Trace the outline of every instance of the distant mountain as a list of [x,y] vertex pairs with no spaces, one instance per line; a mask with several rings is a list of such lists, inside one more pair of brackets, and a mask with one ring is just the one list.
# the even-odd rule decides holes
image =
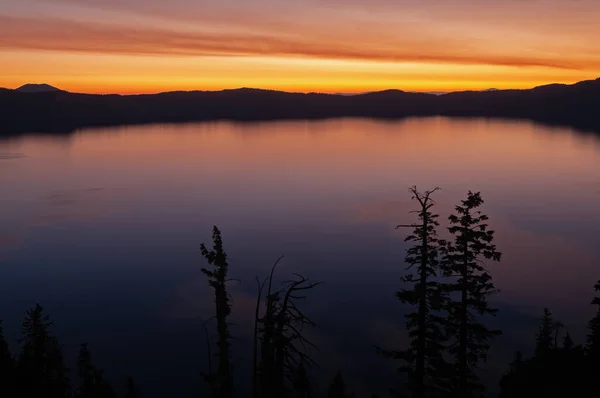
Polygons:
[[439,115],[449,116],[527,119],[545,123],[566,125],[600,132],[600,78],[571,85],[554,84],[526,90],[467,91],[436,95],[389,90],[347,96],[328,94],[310,93],[306,94],[254,89],[243,89],[209,92],[205,91],[171,92],[148,95],[102,95],[78,94],[57,90],[39,92],[34,95],[17,90],[0,90],[0,134],[12,134],[22,132],[68,132],[88,126],[105,126],[131,124],[188,122],[214,120],[238,120],[315,119],[343,117],[390,118]]
[[14,90],[16,91],[24,93],[30,93],[51,92],[55,92],[62,91],[62,90],[47,84],[26,84]]
[[360,93],[345,93],[339,92],[341,93],[333,93],[333,95],[346,96],[353,96],[365,94],[368,92]]
[[409,91],[412,93],[419,93],[435,95],[440,95],[449,94],[445,91]]

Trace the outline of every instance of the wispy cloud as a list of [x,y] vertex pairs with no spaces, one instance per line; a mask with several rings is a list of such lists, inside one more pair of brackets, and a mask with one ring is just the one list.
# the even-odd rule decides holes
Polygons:
[[0,72],[5,86],[15,87],[31,81],[49,82],[68,90],[91,92],[150,92],[179,89],[215,89],[252,85],[256,87],[305,91],[312,90],[342,92],[368,91],[394,87],[410,90],[447,91],[460,89],[523,88],[554,82],[571,83],[600,76],[600,26],[596,22],[600,15],[600,3],[596,0],[578,0],[575,8],[571,0],[501,0],[494,2],[465,0],[243,0],[6,0],[0,8]]
[[143,26],[135,27],[97,23],[83,23],[65,20],[46,20],[31,18],[0,16],[3,34],[0,38],[0,49],[23,50],[34,50],[112,54],[190,56],[222,55],[237,56],[287,56],[398,62],[446,63],[527,67],[545,67],[565,69],[580,69],[591,66],[600,67],[600,60],[589,60],[547,56],[473,52],[471,43],[449,38],[444,39],[439,43],[426,44],[431,38],[426,35],[421,38],[402,38],[383,40],[372,40],[366,35],[356,38],[365,40],[367,45],[356,45],[354,40],[343,40],[335,35],[328,37],[319,37],[285,34],[278,36],[270,33],[250,34],[204,31],[178,31]]

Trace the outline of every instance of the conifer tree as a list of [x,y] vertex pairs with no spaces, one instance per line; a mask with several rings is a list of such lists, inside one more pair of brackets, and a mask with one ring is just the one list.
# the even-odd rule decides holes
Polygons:
[[95,385],[96,371],[91,362],[91,355],[88,349],[87,344],[82,344],[80,347],[78,362],[78,373],[80,380],[81,384],[77,394],[77,396],[82,397],[89,397],[93,394],[95,389]]
[[479,382],[475,371],[480,360],[486,360],[490,339],[501,332],[489,329],[480,321],[483,315],[494,315],[498,310],[490,308],[486,298],[497,291],[493,284],[491,275],[485,267],[483,260],[501,261],[501,254],[493,243],[494,231],[490,230],[487,223],[488,217],[478,210],[484,202],[480,194],[469,191],[466,200],[461,201],[461,204],[455,207],[455,213],[449,217],[450,225],[448,229],[454,240],[448,243],[444,250],[444,264],[446,276],[456,278],[454,283],[450,283],[445,287],[452,296],[445,305],[448,315],[446,322],[446,331],[450,340],[449,351],[454,358],[455,368],[454,376],[450,380],[454,397],[466,398],[475,396],[484,388]]
[[347,398],[346,386],[342,375],[340,371],[338,372],[331,382],[328,391],[328,398]]
[[515,355],[515,359],[510,364],[509,371],[503,375],[500,381],[500,398],[512,398],[515,394],[515,392],[522,388],[519,378],[520,378],[523,365],[522,353],[518,350]]
[[312,398],[312,388],[311,381],[306,368],[303,361],[301,361],[297,368],[293,371],[291,377],[291,381],[293,392],[294,398]]
[[0,397],[7,397],[14,396],[15,394],[14,386],[15,368],[14,360],[9,350],[7,342],[5,341],[2,322],[0,319]]
[[413,195],[412,199],[418,201],[418,208],[415,212],[418,216],[418,222],[410,225],[400,225],[396,228],[406,227],[413,228],[412,234],[405,238],[405,242],[409,242],[412,246],[408,248],[405,261],[408,265],[409,272],[401,280],[412,287],[400,290],[395,294],[402,303],[414,306],[414,311],[405,315],[411,343],[407,349],[401,351],[379,350],[383,355],[396,359],[400,359],[406,364],[398,370],[408,373],[408,386],[415,398],[422,398],[432,390],[439,389],[440,374],[446,364],[442,356],[444,339],[439,312],[441,306],[442,296],[439,282],[435,280],[440,270],[440,266],[438,256],[441,242],[438,238],[436,229],[439,224],[437,220],[439,216],[431,211],[435,203],[431,197],[439,188],[420,193],[415,186],[409,189]]
[[81,344],[79,353],[78,366],[78,375],[81,383],[76,393],[76,398],[109,398],[116,397],[116,394],[109,382],[104,377],[102,371],[97,369],[92,363],[91,354],[88,348],[87,344]]
[[574,342],[571,337],[569,332],[567,332],[564,337],[562,347],[566,350],[572,350],[574,347]]
[[217,356],[219,360],[217,367],[216,374],[210,374],[205,377],[210,385],[216,398],[231,398],[233,387],[232,369],[230,361],[230,336],[228,318],[231,313],[231,307],[229,295],[227,291],[227,285],[228,264],[227,255],[223,246],[223,242],[220,230],[214,225],[212,234],[213,242],[213,248],[209,250],[203,243],[201,246],[201,252],[212,269],[202,268],[202,272],[207,276],[209,285],[214,290],[218,339],[217,344]]
[[552,314],[548,308],[544,308],[544,313],[541,319],[540,329],[536,336],[536,342],[535,353],[536,357],[540,357],[546,354],[551,351],[554,346],[555,324],[552,317]]
[[[587,337],[586,349],[596,367],[600,368],[600,297],[595,297],[591,304],[598,305],[595,317],[589,321],[588,326],[589,331]],[[600,280],[595,286],[595,290],[600,293]]]
[[[592,304],[597,306],[596,314],[588,323],[588,334],[585,349],[590,367],[590,374],[589,376],[592,381],[590,390],[594,391],[597,397],[600,390],[600,380],[597,375],[600,374],[600,297],[596,297],[592,300]],[[600,293],[600,280],[595,285],[595,291]]]
[[558,339],[560,334],[560,330],[564,327],[564,324],[560,321],[556,321],[554,324],[554,344],[553,348],[556,349],[558,348]]
[[134,382],[132,377],[128,377],[127,379],[126,386],[126,398],[139,398],[139,392],[137,387]]
[[590,381],[596,379],[595,375],[590,374],[587,362],[582,350],[578,347],[566,348],[573,344],[567,341],[564,348],[558,349],[553,349],[542,356],[537,356],[530,359],[512,364],[510,370],[502,379],[500,385],[500,398],[521,398],[542,397],[553,398],[574,397],[589,398],[597,396],[597,390],[592,389]]
[[51,323],[49,316],[45,315],[42,307],[38,304],[28,311],[21,327],[21,350],[18,362],[19,383],[18,388],[22,395],[40,398],[64,398],[69,393],[67,370],[63,362],[62,349],[55,338],[50,332]]

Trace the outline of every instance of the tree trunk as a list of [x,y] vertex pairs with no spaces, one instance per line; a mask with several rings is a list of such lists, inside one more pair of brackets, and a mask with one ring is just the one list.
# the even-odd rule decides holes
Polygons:
[[256,279],[257,285],[257,298],[255,310],[254,326],[253,341],[253,367],[252,390],[252,398],[258,398],[258,340],[260,307],[264,283],[261,285],[257,277]]
[[231,398],[232,383],[230,371],[229,357],[228,328],[226,317],[226,309],[224,308],[226,301],[227,294],[224,287],[221,287],[217,293],[217,327],[219,338],[218,344],[219,358],[219,363],[217,372],[219,387],[219,398]]
[[[427,291],[426,286],[427,280],[428,246],[427,235],[428,219],[424,216],[423,223],[423,230],[421,254],[420,277],[420,292],[418,315],[418,328],[419,332],[417,344],[417,356],[415,374],[415,398],[423,398],[425,391],[424,379],[425,373],[426,337],[426,320],[428,308],[427,307],[426,297]],[[424,212],[426,210],[424,206]]]
[[468,275],[468,248],[467,231],[465,227],[464,245],[463,254],[464,259],[461,271],[462,282],[461,291],[460,325],[459,346],[459,394],[460,398],[468,398],[467,375],[467,371],[468,367],[467,362],[467,335],[468,313]]

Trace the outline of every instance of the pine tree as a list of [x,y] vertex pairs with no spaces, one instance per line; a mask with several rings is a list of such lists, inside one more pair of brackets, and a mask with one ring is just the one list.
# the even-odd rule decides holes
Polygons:
[[439,216],[431,211],[435,203],[431,197],[439,188],[421,193],[413,186],[410,191],[413,195],[412,199],[418,201],[418,222],[410,225],[400,225],[396,228],[404,227],[413,228],[413,232],[405,240],[413,245],[407,251],[405,261],[409,266],[410,273],[406,274],[402,279],[405,284],[412,284],[411,288],[399,290],[396,294],[397,298],[403,303],[415,307],[415,311],[405,315],[407,319],[406,323],[411,341],[409,347],[402,351],[379,350],[383,355],[396,359],[402,359],[405,363],[399,370],[408,374],[408,386],[415,398],[423,398],[429,390],[439,389],[440,372],[445,364],[442,353],[444,337],[440,322],[439,312],[441,304],[441,297],[440,283],[434,280],[440,270],[438,255],[441,242],[438,238],[436,227],[440,225],[437,220]]
[[[594,393],[596,397],[600,391],[600,380],[597,376],[600,372],[600,297],[595,297],[592,302],[593,305],[597,305],[596,315],[588,322],[588,334],[585,348],[590,366],[590,372],[589,379],[592,380],[590,390],[595,392]],[[595,286],[595,291],[600,293],[600,281],[598,281]]]
[[347,398],[346,386],[342,375],[340,371],[338,372],[331,382],[328,391],[328,398]]
[[126,388],[126,393],[125,397],[128,398],[139,398],[139,392],[134,382],[132,377],[128,377],[127,379]]
[[213,228],[213,247],[210,251],[203,243],[201,246],[201,252],[208,262],[208,264],[214,266],[210,269],[202,268],[202,272],[208,277],[209,286],[214,289],[218,338],[217,347],[217,356],[219,360],[215,375],[208,375],[205,377],[210,385],[216,398],[230,398],[232,394],[233,386],[232,370],[230,362],[230,336],[228,318],[231,313],[231,308],[229,296],[226,285],[228,281],[227,277],[228,271],[228,266],[227,255],[223,247],[223,243],[220,230],[215,226]]
[[479,320],[482,315],[493,315],[498,311],[489,307],[486,297],[496,292],[491,276],[484,266],[482,259],[500,261],[501,255],[493,243],[494,231],[488,229],[487,216],[481,213],[478,209],[484,202],[480,194],[469,191],[466,200],[461,201],[461,204],[455,207],[456,214],[449,216],[450,225],[448,229],[455,241],[448,243],[444,251],[445,276],[457,278],[455,282],[446,286],[452,297],[445,305],[448,315],[446,326],[446,332],[451,341],[449,352],[455,359],[455,374],[451,379],[453,395],[462,398],[474,397],[482,387],[475,372],[478,362],[486,359],[489,348],[489,340],[501,332],[489,329]]
[[[591,357],[593,362],[596,366],[600,368],[600,297],[595,297],[591,304],[598,305],[598,308],[595,316],[589,321],[588,326],[589,332],[587,338],[586,349],[588,353]],[[595,287],[595,291],[600,291],[600,282],[599,280]]]
[[76,398],[109,398],[116,397],[116,394],[109,382],[104,377],[102,371],[97,369],[92,363],[91,354],[88,348],[87,344],[81,344],[80,349],[78,363],[78,373],[81,383],[79,388],[76,393]]
[[312,398],[312,388],[311,381],[306,368],[302,361],[297,368],[292,372],[291,379],[292,387],[294,394],[292,395],[296,398]]
[[23,395],[39,398],[64,398],[69,393],[67,370],[63,362],[62,349],[55,338],[50,332],[51,322],[48,316],[44,314],[42,307],[38,304],[32,309],[28,310],[21,328],[21,352],[18,360],[19,390]]
[[87,344],[81,344],[80,349],[78,363],[78,374],[81,381],[81,385],[78,391],[77,396],[82,397],[91,397],[95,390],[95,383],[96,371],[91,362],[91,355],[88,349]]
[[5,341],[2,322],[0,319],[0,397],[9,397],[15,395],[14,384],[14,376],[15,378],[14,369],[14,360],[9,350],[7,342]]
[[515,355],[515,359],[514,360],[511,364],[511,370],[515,372],[519,370],[519,369],[523,363],[522,354],[520,351],[517,351]]
[[544,308],[544,313],[541,319],[541,323],[539,331],[536,337],[536,342],[535,353],[536,357],[540,357],[547,354],[552,350],[554,346],[555,324],[553,321],[552,314],[548,308]]
[[523,364],[522,353],[518,350],[515,355],[515,359],[510,364],[509,371],[503,375],[500,381],[500,398],[511,398],[515,396],[516,391],[520,390],[520,374]]
[[567,332],[564,337],[562,347],[566,350],[572,350],[574,347],[574,342],[571,337],[569,333],[570,332]]
[[554,324],[554,343],[553,348],[556,349],[558,348],[558,340],[560,333],[560,331],[564,326],[563,322],[557,321]]

